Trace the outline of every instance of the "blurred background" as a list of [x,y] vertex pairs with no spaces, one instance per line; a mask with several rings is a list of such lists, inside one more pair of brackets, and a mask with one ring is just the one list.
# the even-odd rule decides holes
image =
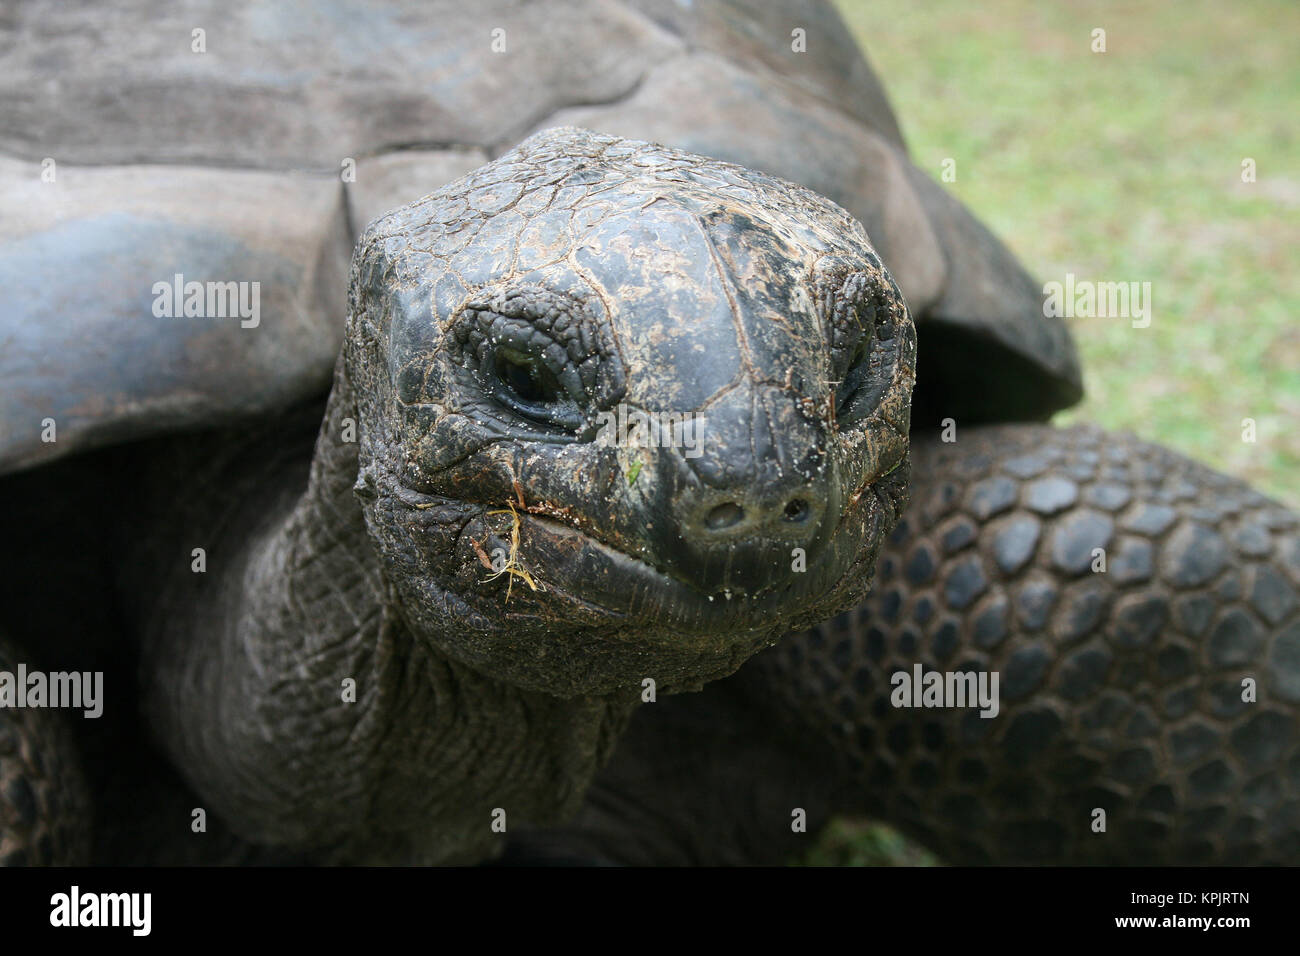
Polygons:
[[[1300,4],[1265,0],[1071,3],[1028,0],[834,0],[884,83],[916,164],[940,180],[946,159],[955,160],[955,181],[944,184],[1009,246],[1037,279],[1151,282],[1151,327],[1135,329],[1126,318],[1068,319],[1080,351],[1087,394],[1083,403],[1053,419],[1059,424],[1088,420],[1155,440],[1246,481],[1294,508],[1300,507],[1300,142]],[[862,820],[835,823],[806,861],[813,864],[918,865],[936,861],[891,830]],[[1256,421],[1257,441],[1241,438],[1246,417]],[[1105,53],[1093,52],[1095,29],[1105,30]],[[1243,182],[1243,160],[1253,159],[1255,182]]]

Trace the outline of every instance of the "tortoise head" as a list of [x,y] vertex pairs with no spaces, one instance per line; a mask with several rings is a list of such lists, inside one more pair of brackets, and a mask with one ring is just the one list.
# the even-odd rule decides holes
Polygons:
[[827,618],[866,594],[878,549],[904,504],[915,337],[903,298],[858,223],[831,202],[805,189],[746,169],[663,147],[568,128],[538,134],[485,167],[371,224],[354,257],[345,370],[357,397],[360,451],[357,487],[395,604],[410,627],[450,655],[494,677],[559,696],[602,693],[654,679],[660,690],[681,690],[724,675],[785,631]]

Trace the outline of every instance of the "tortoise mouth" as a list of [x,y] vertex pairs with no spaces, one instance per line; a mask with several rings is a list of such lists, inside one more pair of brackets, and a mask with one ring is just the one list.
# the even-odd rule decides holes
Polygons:
[[[737,586],[722,586],[708,590],[674,573],[667,567],[637,556],[615,546],[590,533],[543,515],[530,514],[521,518],[521,550],[527,544],[528,553],[537,555],[543,551],[561,553],[575,552],[576,561],[558,562],[550,566],[560,571],[562,577],[574,578],[588,596],[593,598],[603,590],[608,596],[604,606],[616,606],[626,600],[626,583],[644,580],[661,593],[669,593],[677,599],[686,601],[703,599],[708,602],[743,600],[766,594],[766,588],[751,595],[747,589]],[[612,571],[624,577],[625,581],[611,582],[608,589],[602,589],[603,577],[583,577],[585,558],[596,567],[590,570]],[[530,532],[525,536],[524,527]]]
[[503,614],[520,626],[530,619],[576,627],[665,629],[681,635],[778,629],[830,607],[838,594],[853,589],[852,575],[869,576],[889,522],[876,480],[852,495],[828,533],[825,546],[808,556],[806,568],[759,579],[763,583],[748,588],[734,577],[712,589],[673,571],[673,562],[659,563],[603,540],[589,522],[571,515],[560,518],[537,510],[503,509],[491,503],[449,499],[419,491],[399,482],[395,489],[404,513],[417,520],[415,540],[443,540],[449,547],[437,561],[449,575],[440,584],[485,613]]
[[[528,604],[554,605],[556,601],[566,604],[575,626],[621,623],[660,625],[684,635],[697,632],[715,635],[721,630],[781,629],[785,622],[826,601],[865,556],[875,553],[868,536],[845,536],[810,560],[807,570],[751,591],[734,586],[706,590],[651,562],[612,545],[590,533],[550,517],[534,513],[518,513],[518,563],[538,587],[535,593],[525,581],[512,582],[518,612],[526,613]],[[493,532],[494,544],[509,545]]]
[[582,516],[546,514],[417,492],[398,483],[392,493],[371,499],[369,520],[407,626],[428,638],[438,650],[494,678],[552,695],[594,694],[638,686],[649,674],[662,690],[695,688],[731,673],[756,652],[788,632],[817,623],[863,598],[869,586],[878,548],[893,519],[888,495],[868,494],[845,511],[829,542],[802,573],[790,573],[750,593],[711,593],[601,539]]

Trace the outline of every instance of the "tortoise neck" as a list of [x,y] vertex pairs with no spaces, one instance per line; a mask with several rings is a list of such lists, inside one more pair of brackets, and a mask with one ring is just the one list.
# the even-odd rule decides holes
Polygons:
[[444,656],[426,636],[411,633],[393,603],[354,488],[359,457],[346,420],[357,417],[347,376],[339,370],[316,443],[307,488],[282,488],[273,502],[248,503],[222,559],[181,585],[153,628],[154,675],[148,690],[152,722],[170,754],[209,807],[253,842],[291,847],[337,862],[470,862],[491,854],[501,838],[495,811],[541,823],[575,812],[589,779],[611,750],[635,702],[612,698],[552,699],[485,676]]

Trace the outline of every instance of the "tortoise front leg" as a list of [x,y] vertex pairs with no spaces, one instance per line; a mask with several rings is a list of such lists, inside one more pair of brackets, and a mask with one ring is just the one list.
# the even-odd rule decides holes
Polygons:
[[[69,715],[45,708],[0,706],[0,865],[77,865],[89,862],[90,834],[90,802],[76,747],[66,721]],[[31,658],[20,653],[14,645],[0,636],[0,671],[16,674],[19,662],[30,664]]]
[[[1094,429],[1024,425],[968,429],[952,444],[914,435],[912,504],[880,560],[874,592],[863,606],[760,655],[742,677],[817,737],[832,741],[859,776],[863,809],[891,821],[954,863],[1293,863],[1300,858],[1300,540],[1295,515],[1244,485],[1152,444]],[[981,718],[977,707],[902,707],[910,691],[895,674],[914,676],[917,663],[925,671],[998,673],[1000,702],[996,716]]]

